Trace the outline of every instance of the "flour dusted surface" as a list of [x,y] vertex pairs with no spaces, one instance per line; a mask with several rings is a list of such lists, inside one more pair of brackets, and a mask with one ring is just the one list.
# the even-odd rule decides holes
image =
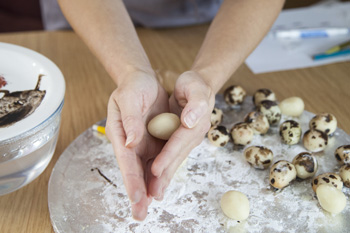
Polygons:
[[[207,138],[191,152],[185,164],[179,168],[167,190],[163,202],[153,201],[149,208],[147,217],[145,221],[139,222],[132,219],[129,202],[118,166],[111,145],[106,138],[95,133],[90,129],[77,138],[64,152],[57,163],[51,177],[49,187],[49,205],[51,219],[55,232],[242,232],[346,232],[350,227],[350,211],[349,202],[342,213],[334,216],[322,210],[311,187],[311,179],[294,181],[281,191],[274,191],[269,184],[269,169],[259,170],[252,168],[246,161],[243,154],[244,148],[254,145],[268,147],[275,154],[273,162],[283,159],[291,162],[298,153],[306,151],[301,143],[291,146],[281,144],[277,126],[269,130],[268,134],[264,136],[255,135],[253,141],[245,147],[237,147],[230,142],[223,148],[213,147]],[[222,212],[220,206],[221,195],[230,190],[236,190],[246,194],[250,202],[250,215],[247,220],[240,222],[227,218]],[[339,145],[350,144],[350,137],[344,131],[337,129],[326,150],[315,154],[319,164],[319,169],[316,175],[326,172],[337,172],[340,166],[334,157],[334,151]],[[228,109],[219,95],[217,106],[223,110],[224,114],[223,124],[229,129],[236,123],[243,120],[244,115],[253,109],[251,98],[247,98],[241,108],[235,109]],[[300,122],[304,133],[313,114],[304,111],[300,118],[289,118]],[[349,188],[343,187],[348,200],[350,193]],[[283,118],[281,122],[287,119]]]

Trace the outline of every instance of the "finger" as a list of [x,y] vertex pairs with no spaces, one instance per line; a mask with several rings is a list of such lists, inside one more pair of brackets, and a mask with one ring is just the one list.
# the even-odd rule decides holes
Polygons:
[[196,126],[203,116],[209,111],[210,105],[209,101],[212,94],[210,89],[207,85],[202,79],[195,76],[189,72],[185,72],[178,80],[174,92],[174,96],[178,106],[183,107],[181,115],[181,121],[184,126],[188,128],[192,128]]
[[209,106],[207,99],[208,98],[201,93],[196,93],[198,94],[190,94],[188,98],[188,102],[182,112],[181,117],[181,121],[184,126],[190,129],[196,126],[203,116],[207,113]]
[[113,146],[114,151],[116,155],[125,186],[128,196],[132,205],[132,212],[135,219],[141,220],[145,218],[147,214],[148,201],[147,200],[147,193],[146,186],[144,180],[144,175],[141,161],[133,149],[127,148],[125,146],[125,134],[123,129],[121,117],[119,109],[117,105],[111,97],[109,102],[108,107],[106,127],[106,133]]
[[126,135],[126,139],[125,146],[130,148],[134,147],[142,140],[144,133],[145,128],[145,124],[143,118],[143,104],[142,95],[141,95],[128,91],[119,90],[117,97],[117,102],[120,112],[122,124]]
[[148,187],[149,192],[154,194],[154,199],[158,201],[159,201],[163,200],[165,191],[167,187],[168,187],[170,183],[172,178],[180,165],[182,164],[184,160],[182,159],[187,157],[187,153],[185,151],[182,155],[178,156],[178,159],[177,159],[165,170],[159,178],[155,177],[156,178],[152,179]]
[[132,204],[132,214],[134,219],[139,221],[143,221],[146,218],[147,214],[147,208],[149,205],[149,198],[147,196],[143,196],[139,203],[135,203],[137,204]]
[[[152,174],[156,177],[160,178],[167,169],[172,165],[177,168],[187,156],[195,146],[197,146],[202,140],[209,129],[210,125],[209,119],[203,119],[196,127],[192,129],[188,129],[182,126],[173,134],[160,153],[156,158],[153,163],[151,168]],[[162,191],[164,184],[154,186],[148,191],[153,196],[158,196]],[[195,139],[189,141],[188,138]],[[171,176],[172,172],[169,173]]]

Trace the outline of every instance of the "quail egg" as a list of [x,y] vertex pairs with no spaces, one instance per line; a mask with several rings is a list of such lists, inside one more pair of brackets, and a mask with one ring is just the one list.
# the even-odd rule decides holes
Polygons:
[[283,115],[291,116],[296,117],[300,116],[303,113],[304,109],[304,105],[305,107],[303,100],[299,97],[290,97],[285,99],[280,102],[279,106]]
[[261,88],[256,91],[253,96],[253,102],[255,106],[260,106],[258,105],[262,102],[260,101],[267,100],[276,101],[276,97],[274,92],[269,89],[263,88]]
[[153,118],[148,124],[147,128],[149,133],[156,138],[164,140],[169,140],[169,139],[173,133],[177,130],[181,123],[179,118],[176,114],[170,113],[161,113]]
[[345,164],[350,164],[350,145],[342,145],[344,146],[340,146],[336,149],[334,154],[336,158],[340,163]]
[[245,116],[244,120],[253,130],[255,135],[256,134],[266,134],[269,129],[269,123],[266,117],[263,113],[256,111],[254,111],[249,113]]
[[244,99],[246,95],[246,92],[241,86],[237,85],[233,85],[229,87],[224,91],[224,99],[226,103],[230,106],[237,106],[242,104]]
[[301,179],[305,179],[313,176],[317,172],[318,166],[317,160],[315,156],[314,157],[311,153],[305,152],[301,152],[294,158],[292,162],[296,169],[297,173],[297,177]]
[[325,149],[328,143],[328,136],[324,132],[317,130],[313,129],[315,130],[309,130],[304,133],[303,140],[303,144],[306,149],[312,152],[317,152],[321,151]]
[[301,127],[299,123],[293,120],[287,120],[280,125],[280,130],[279,132],[283,143],[287,144],[288,145],[292,145],[297,144],[300,140],[302,132]]
[[328,184],[332,185],[336,188],[340,190],[342,190],[343,186],[343,183],[340,176],[334,173],[326,173],[319,175],[313,179],[312,184],[312,188],[315,193],[317,188],[317,187],[322,184]]
[[215,126],[218,125],[222,122],[223,116],[223,112],[222,110],[218,108],[214,108],[211,114],[211,126]]
[[346,187],[350,188],[350,164],[346,164],[342,166],[339,171],[339,174],[342,179],[343,182]]
[[230,218],[238,221],[242,221],[248,218],[250,210],[250,207],[249,200],[245,194],[241,192],[233,190],[232,190],[223,194],[223,195],[220,201],[220,205],[222,210],[226,216]]
[[311,119],[309,123],[310,130],[311,129],[316,129],[326,133],[328,135],[329,135],[333,134],[337,127],[337,120],[334,115],[327,113],[320,113],[322,114],[318,114]]
[[279,123],[281,119],[281,111],[277,103],[273,101],[269,100],[263,100],[262,102],[261,100],[259,107],[258,105],[258,110],[264,114],[268,120],[268,121],[270,125],[274,125]]
[[208,138],[212,145],[219,147],[223,147],[228,143],[229,139],[230,139],[228,130],[223,126],[212,126],[208,132]]
[[259,146],[251,146],[247,148],[246,148],[244,152],[245,157],[248,163],[255,168],[260,169],[265,169],[269,167],[272,162],[273,158],[273,152],[269,149],[265,147]]
[[270,174],[269,178],[271,186],[272,186],[277,189],[282,189],[290,184],[296,177],[297,172],[293,164],[289,162],[284,160],[280,160],[273,164],[273,165],[270,169]]
[[316,192],[317,198],[322,208],[327,211],[333,214],[337,214],[343,211],[346,206],[346,197],[342,191],[338,189],[331,185],[326,184],[322,184],[317,188]]
[[249,144],[253,138],[254,133],[252,128],[246,123],[245,122],[242,122],[235,124],[231,130],[231,134],[233,141],[234,144],[237,145],[243,146]]

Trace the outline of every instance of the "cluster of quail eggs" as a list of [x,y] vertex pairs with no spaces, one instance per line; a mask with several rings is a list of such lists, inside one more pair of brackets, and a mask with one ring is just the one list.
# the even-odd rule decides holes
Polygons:
[[[252,99],[255,107],[254,111],[250,112],[244,117],[243,121],[235,124],[231,130],[224,130],[220,124],[223,118],[223,110],[214,107],[211,117],[211,124],[212,126],[208,133],[208,138],[213,145],[220,147],[224,146],[232,139],[234,145],[245,146],[249,144],[252,140],[254,135],[263,135],[267,133],[270,127],[277,126],[280,122],[283,114],[289,116],[300,116],[304,110],[304,103],[302,99],[298,97],[291,97],[284,100],[278,104],[275,93],[271,90],[266,88],[261,88],[255,92]],[[280,134],[282,142],[289,145],[297,144],[300,140],[302,133],[300,124],[293,120],[284,121],[280,126]],[[246,92],[240,85],[233,85],[224,90],[224,99],[229,107],[236,108],[242,104],[246,96]]]
[[[229,134],[223,133],[222,127],[218,128],[223,118],[223,111],[215,107],[211,116],[211,123],[212,127],[207,135],[218,135],[218,137],[209,136],[209,140],[216,146],[224,146],[223,141],[229,141],[231,136],[233,142],[235,145],[244,146],[248,145],[252,140],[254,135],[262,135],[266,134],[271,126],[278,126],[281,120],[283,114],[289,116],[300,116],[304,110],[304,103],[302,99],[298,97],[293,97],[285,99],[279,105],[277,102],[275,93],[269,89],[265,88],[260,88],[254,94],[252,100],[256,109],[245,116],[242,122],[235,124],[229,132]],[[297,144],[300,140],[302,134],[300,124],[293,120],[289,120],[280,124],[280,134],[283,143],[290,145]],[[228,106],[235,108],[243,103],[244,99],[246,96],[246,92],[240,85],[233,85],[224,90],[224,99]],[[218,140],[219,137],[223,139]]]
[[277,189],[282,189],[290,184],[294,180],[298,177],[300,179],[307,179],[314,176],[317,171],[318,167],[318,163],[316,157],[310,153],[306,152],[301,152],[295,156],[292,162],[284,160],[280,160],[274,163],[270,169],[269,180],[271,186]]
[[340,176],[335,173],[325,173],[319,175],[313,179],[312,184],[312,188],[316,195],[320,205],[325,210],[331,213],[336,214],[340,213],[344,209],[346,205],[346,198],[342,190],[343,186],[343,182]]
[[[334,115],[327,113],[321,113],[314,116],[309,123],[309,129],[303,134],[303,146],[310,152],[303,152],[299,154],[294,158],[292,163],[296,169],[296,176],[300,179],[306,179],[314,176],[317,171],[317,162],[316,158],[312,153],[323,151],[327,147],[329,137],[332,137],[337,127],[337,120]],[[343,165],[339,171],[339,175],[335,173],[328,173],[320,174],[312,180],[312,187],[322,208],[327,211],[334,214],[340,213],[346,207],[346,197],[342,191],[343,183],[346,187],[350,187],[350,145],[345,145],[337,148],[335,152],[335,158]],[[274,187],[280,189],[289,182],[295,179],[293,167],[286,161],[277,161],[272,167],[270,171],[270,184]],[[280,125],[280,135],[283,143],[290,145],[296,144],[301,140],[302,132],[299,123],[293,120],[287,120]],[[301,115],[305,104],[297,97],[292,97],[283,101],[279,104],[282,114],[294,117]],[[276,167],[285,167],[282,184],[277,182],[276,176],[282,174],[281,169],[276,169]]]
[[[279,131],[281,142],[290,146],[298,144],[301,140],[304,146],[307,151],[297,154],[291,162],[284,160],[280,160],[273,163],[274,156],[272,150],[266,147],[254,145],[245,148],[243,153],[246,160],[254,169],[267,169],[271,166],[269,170],[269,184],[276,189],[282,189],[288,186],[293,180],[297,179],[302,180],[314,177],[318,169],[318,163],[314,153],[324,150],[328,143],[328,137],[331,137],[337,128],[337,121],[334,115],[327,113],[316,114],[309,122],[309,129],[303,135],[300,123],[295,120],[304,112],[304,103],[302,99],[298,97],[292,97],[285,99],[278,103],[274,92],[265,88],[257,90],[253,96],[253,102],[255,110],[246,114],[242,122],[236,123],[230,131],[220,124],[223,119],[223,111],[215,107],[211,116],[211,128],[208,133],[208,137],[211,143],[216,146],[223,147],[232,139],[234,145],[245,146],[251,143],[254,135],[263,135],[267,133],[270,127],[279,126]],[[334,154],[336,159],[343,165],[339,170],[339,175],[335,173],[324,173],[312,179],[312,188],[316,194],[322,208],[331,213],[340,213],[345,207],[346,199],[341,190],[343,185],[350,188],[350,145],[345,145],[337,148]],[[242,104],[246,96],[246,92],[241,86],[233,85],[226,89],[224,93],[224,99],[228,106],[234,109]],[[281,123],[282,115],[288,116],[289,119]],[[329,200],[329,195],[336,197]]]
[[342,191],[343,186],[350,188],[350,145],[342,145],[337,148],[334,153],[335,158],[342,166],[339,170],[339,174],[333,172],[329,172],[321,174],[312,179],[312,188],[315,193],[321,207],[325,210],[333,214],[337,214],[341,212],[346,206],[346,197]]
[[311,119],[309,123],[309,127],[310,129],[305,132],[303,138],[303,144],[306,149],[312,152],[316,152],[323,151],[326,147],[328,144],[328,138],[332,136],[335,131],[337,127],[337,120],[334,115],[333,115],[329,113],[321,113],[316,115]]
[[[241,146],[245,146],[250,143],[255,135],[266,134],[270,127],[270,125],[277,124],[281,118],[281,112],[278,106],[274,92],[268,89],[260,89],[253,95],[253,102],[256,107],[256,111],[252,111],[245,116],[242,122],[237,123],[229,130],[225,129],[220,124],[223,118],[223,111],[217,108],[214,108],[211,115],[211,124],[212,126],[208,133],[208,138],[213,145],[220,147],[225,146],[230,139],[232,139],[234,145]],[[233,85],[224,90],[224,99],[228,106],[235,108],[240,106],[243,102],[246,96],[246,92],[240,85]]]
[[[247,123],[243,122],[238,123],[233,126],[230,131],[224,126],[220,125],[223,119],[223,110],[216,108],[214,108],[211,115],[211,126],[212,126],[208,132],[208,138],[210,142],[214,145],[218,147],[222,147],[226,145],[230,140],[232,138],[234,144],[243,146],[249,144],[253,137],[254,131]],[[233,85],[225,90],[224,95],[225,102],[231,107],[235,107],[242,104],[246,96],[246,92],[241,86]]]
[[[269,181],[270,185],[276,189],[282,189],[289,185],[290,183],[298,177],[300,179],[307,179],[314,176],[317,171],[318,167],[318,163],[316,157],[312,154],[308,152],[301,152],[295,156],[292,162],[285,160],[278,160],[271,166],[269,174]],[[273,158],[273,152],[269,149],[265,147],[261,146],[250,146],[244,150],[244,156],[248,163],[253,167],[257,169],[267,169],[272,164]]]

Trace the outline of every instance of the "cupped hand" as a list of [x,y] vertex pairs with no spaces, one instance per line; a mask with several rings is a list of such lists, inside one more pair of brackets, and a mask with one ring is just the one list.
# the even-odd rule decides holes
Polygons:
[[155,157],[159,154],[165,143],[166,142],[155,138],[149,135],[145,126],[148,121],[153,117],[163,112],[169,112],[169,108],[168,95],[158,82],[153,74],[149,74],[142,72],[134,72],[123,78],[123,80],[112,94],[109,101],[106,128],[106,133],[112,144],[129,198],[131,203],[133,217],[138,220],[143,220],[147,215],[147,209],[152,200],[147,189],[148,185],[154,177],[151,172],[151,165]]
[[175,89],[169,101],[170,111],[181,116],[181,125],[174,133],[154,161],[151,168],[155,178],[151,180],[149,187],[149,193],[157,199],[162,199],[166,188],[169,184],[171,179],[179,166],[193,149],[202,142],[203,139],[210,127],[210,118],[215,102],[215,94],[199,74],[193,71],[189,71],[181,74],[175,85]]

